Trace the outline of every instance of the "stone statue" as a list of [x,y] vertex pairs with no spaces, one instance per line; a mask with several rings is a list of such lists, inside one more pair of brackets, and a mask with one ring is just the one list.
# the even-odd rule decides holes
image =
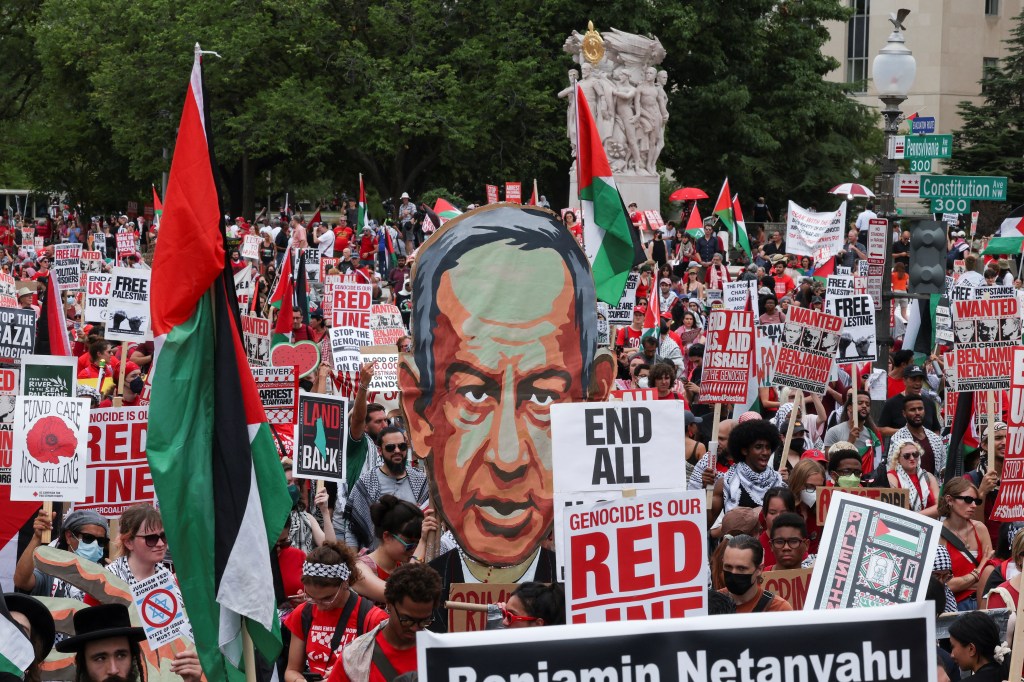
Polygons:
[[578,72],[574,69],[568,70],[569,86],[558,93],[558,98],[566,98],[568,103],[567,110],[567,136],[570,142],[572,158],[575,158],[577,152],[576,107],[575,88],[578,78]]
[[644,74],[644,81],[636,88],[634,100],[634,109],[636,113],[630,121],[640,127],[641,148],[646,147],[646,152],[644,170],[650,174],[655,174],[657,157],[660,150],[658,146],[659,137],[663,137],[663,127],[665,123],[658,100],[658,89],[655,83],[657,70],[653,67],[648,67]]
[[614,139],[625,141],[626,154],[622,169],[612,167],[614,172],[636,172],[640,169],[642,161],[636,135],[635,127],[631,121],[635,96],[635,89],[631,83],[629,73],[623,69],[616,71],[615,108],[615,124]]

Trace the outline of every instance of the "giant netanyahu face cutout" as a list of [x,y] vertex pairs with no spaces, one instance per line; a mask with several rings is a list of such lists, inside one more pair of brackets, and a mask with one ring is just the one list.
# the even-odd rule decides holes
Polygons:
[[530,558],[551,530],[553,519],[553,490],[549,407],[554,403],[605,399],[615,377],[614,361],[608,351],[598,352],[594,282],[584,252],[552,211],[498,203],[469,212],[445,224],[420,250],[412,274],[412,318],[413,353],[402,353],[399,371],[402,407],[416,454],[426,460],[433,503],[469,558],[489,566],[514,566]]

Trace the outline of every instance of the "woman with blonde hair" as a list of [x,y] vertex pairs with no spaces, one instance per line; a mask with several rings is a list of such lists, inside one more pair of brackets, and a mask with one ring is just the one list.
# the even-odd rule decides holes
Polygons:
[[810,554],[817,554],[821,535],[821,527],[817,522],[815,508],[816,504],[817,488],[825,485],[825,470],[820,462],[810,458],[803,458],[793,469],[789,474],[788,485],[796,501],[796,513],[800,514],[806,524],[810,544],[808,550]]
[[894,441],[891,446],[890,467],[887,474],[890,487],[908,490],[909,508],[930,518],[938,518],[939,487],[935,477],[920,466],[923,448],[912,440]]
[[117,544],[120,550],[120,556],[109,564],[106,569],[123,580],[130,586],[155,574],[168,571],[163,564],[167,551],[167,538],[159,511],[150,504],[140,504],[127,508],[119,518],[119,532]]
[[984,523],[973,519],[976,506],[983,504],[976,487],[966,478],[954,478],[946,483],[937,510],[940,517],[945,517],[940,542],[946,547],[951,559],[953,577],[947,585],[953,592],[960,611],[977,610],[979,598],[989,574],[994,569],[989,564],[994,555],[990,535]]

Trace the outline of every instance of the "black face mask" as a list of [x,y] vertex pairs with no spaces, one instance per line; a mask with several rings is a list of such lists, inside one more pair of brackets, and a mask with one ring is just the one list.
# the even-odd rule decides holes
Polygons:
[[660,324],[660,333],[663,334],[668,333],[669,329],[669,325],[667,322],[663,321]]
[[754,574],[741,574],[724,571],[724,582],[727,589],[730,593],[738,596],[744,594],[753,586]]
[[129,382],[129,388],[135,395],[141,394],[144,388],[144,381],[141,377],[137,377]]

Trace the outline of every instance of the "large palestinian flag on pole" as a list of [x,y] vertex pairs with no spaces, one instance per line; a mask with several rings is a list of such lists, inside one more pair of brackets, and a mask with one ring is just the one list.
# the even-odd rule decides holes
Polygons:
[[208,680],[243,681],[243,628],[248,631],[256,652],[269,661],[277,657],[281,643],[271,564],[271,549],[286,521],[291,503],[272,435],[248,366],[241,341],[239,316],[226,249],[209,136],[209,120],[202,85],[201,55],[197,44],[165,199],[163,225],[153,267],[152,311],[156,353],[154,364],[147,449],[155,489],[202,666]]
[[598,299],[614,306],[619,303],[630,271],[634,263],[635,252],[631,222],[621,199],[592,114],[583,90],[576,84],[577,145],[577,174],[586,254],[591,264]]
[[1024,249],[1024,204],[1017,207],[1002,221],[999,232],[989,242],[983,254],[1002,255],[1007,255],[1021,253]]
[[368,222],[367,213],[367,207],[364,183],[362,174],[360,172],[359,177],[359,192],[357,216],[355,230],[357,238],[367,226]]

